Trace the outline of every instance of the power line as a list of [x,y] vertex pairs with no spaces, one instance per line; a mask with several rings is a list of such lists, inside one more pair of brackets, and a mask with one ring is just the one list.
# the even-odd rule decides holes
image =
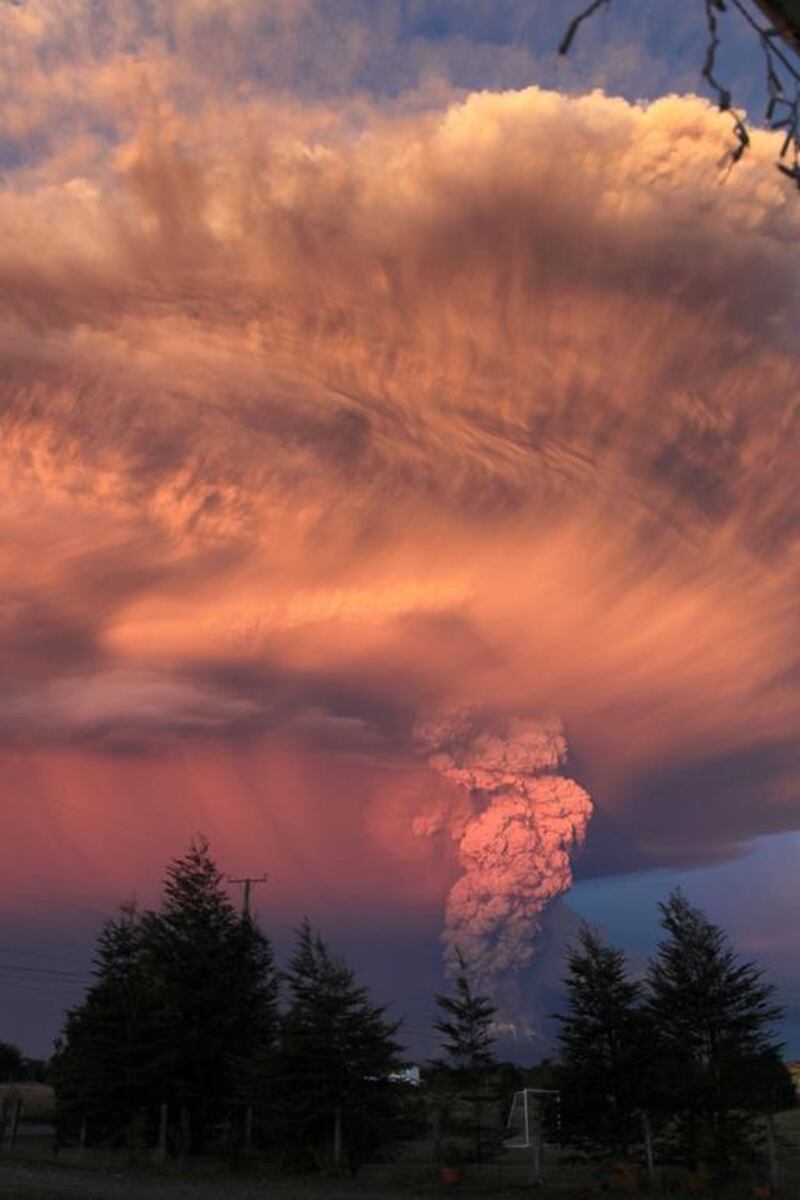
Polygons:
[[50,960],[57,960],[64,963],[85,963],[89,955],[70,955],[48,950],[40,950],[14,945],[7,949],[0,948],[0,955],[20,955],[26,957],[42,958]]
[[20,991],[53,998],[62,1003],[69,1001],[71,989],[75,989],[73,994],[77,996],[85,992],[84,986],[72,981],[65,981],[60,986],[55,980],[50,984],[25,980],[0,978],[0,992],[11,990]]
[[57,976],[69,979],[86,984],[90,982],[89,977],[84,974],[79,975],[77,972],[72,972],[51,968],[34,967],[23,964],[0,962],[0,971],[11,970],[31,974],[50,976]]

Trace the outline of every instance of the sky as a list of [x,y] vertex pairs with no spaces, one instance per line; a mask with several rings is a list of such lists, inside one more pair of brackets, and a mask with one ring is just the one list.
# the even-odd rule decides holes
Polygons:
[[798,445],[800,202],[774,167],[780,139],[758,130],[763,68],[744,25],[727,16],[718,69],[754,122],[749,153],[731,170],[731,116],[716,112],[698,78],[706,47],[701,4],[617,1],[583,28],[568,60],[556,61],[566,8],[554,0],[19,0],[0,9],[0,1036],[42,1056],[84,986],[98,924],[128,898],[155,905],[165,864],[202,833],[226,875],[270,875],[255,895],[263,924],[282,948],[305,913],[406,1022],[413,1052],[429,1054],[431,1002],[456,947],[464,947],[532,1060],[546,1051],[565,942],[583,917],[628,951],[638,972],[657,941],[657,902],[679,883],[780,986],[789,1051],[800,1056],[798,725],[800,721]]

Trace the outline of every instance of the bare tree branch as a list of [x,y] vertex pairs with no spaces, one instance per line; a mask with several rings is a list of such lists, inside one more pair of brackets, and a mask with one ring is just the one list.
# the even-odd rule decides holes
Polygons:
[[[800,0],[753,0],[771,23],[764,27],[755,19],[743,0],[703,0],[709,37],[700,73],[715,96],[720,112],[729,112],[733,119],[736,143],[726,157],[731,167],[740,160],[751,143],[744,115],[734,109],[731,91],[716,77],[716,57],[720,42],[720,14],[727,14],[730,6],[753,29],[764,58],[766,95],[765,124],[773,131],[786,130],[776,167],[800,188]],[[609,0],[596,0],[570,22],[559,48],[560,55],[567,54],[581,25]]]
[[559,46],[558,51],[560,55],[566,55],[568,52],[581,24],[590,17],[601,7],[605,4],[609,4],[611,0],[593,0],[583,12],[575,17],[571,22],[566,31]]
[[[766,89],[768,100],[765,113],[765,122],[771,130],[786,130],[777,168],[800,188],[800,65],[795,65],[776,42],[780,36],[786,41],[787,37],[771,26],[764,28],[755,21],[741,0],[729,0],[734,7],[755,32],[763,54],[766,73]],[[777,8],[774,3],[761,8]],[[787,88],[794,94],[787,95]]]
[[772,27],[796,54],[800,55],[800,0],[754,0],[754,2],[767,17]]

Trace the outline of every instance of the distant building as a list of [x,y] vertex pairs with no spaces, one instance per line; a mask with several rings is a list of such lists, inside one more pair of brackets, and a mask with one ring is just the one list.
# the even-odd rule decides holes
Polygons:
[[[421,1082],[421,1072],[419,1066],[412,1065],[390,1075],[389,1079],[394,1082],[401,1082],[409,1084],[413,1086],[419,1086]],[[797,1064],[799,1070],[800,1064]]]
[[785,1064],[792,1078],[796,1093],[800,1098],[800,1061],[792,1061]]

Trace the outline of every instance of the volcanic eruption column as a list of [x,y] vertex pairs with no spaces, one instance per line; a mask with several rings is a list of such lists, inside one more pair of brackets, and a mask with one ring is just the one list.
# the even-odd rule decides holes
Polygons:
[[495,992],[502,979],[531,964],[542,911],[549,902],[570,888],[572,878],[570,851],[583,839],[592,808],[591,798],[574,780],[556,773],[566,758],[567,746],[562,724],[557,718],[512,717],[490,720],[477,709],[449,709],[424,718],[415,725],[414,739],[434,770],[469,792],[465,807],[440,805],[436,812],[416,817],[413,831],[423,837],[446,831],[458,841],[463,873],[449,892],[443,938],[448,965],[452,966],[458,947],[478,980]]

